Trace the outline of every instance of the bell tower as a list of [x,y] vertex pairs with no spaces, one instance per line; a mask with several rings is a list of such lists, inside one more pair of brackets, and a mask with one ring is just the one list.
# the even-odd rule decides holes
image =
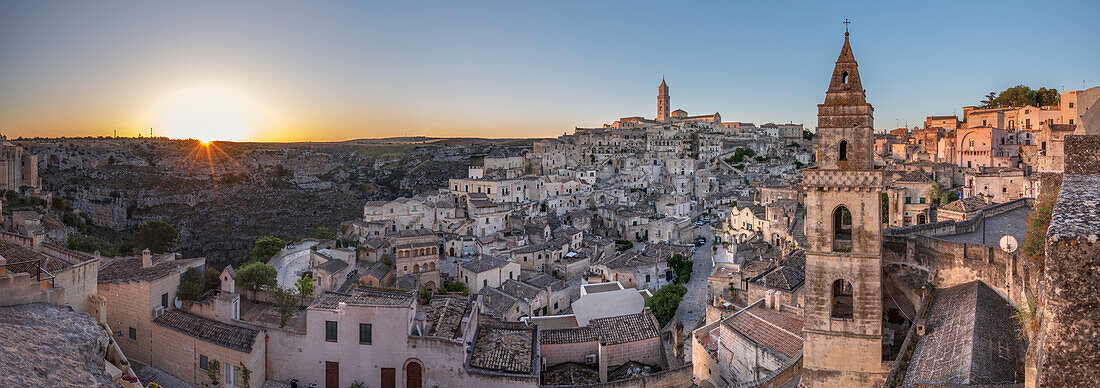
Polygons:
[[804,324],[804,370],[802,385],[814,387],[862,386],[881,385],[889,369],[882,363],[882,296],[881,245],[882,241],[880,195],[883,190],[883,174],[873,166],[873,109],[866,99],[846,30],[844,43],[834,69],[824,102],[819,105],[815,167],[804,170],[802,188],[806,196],[806,227],[807,243]]
[[658,90],[657,105],[657,115],[656,120],[661,121],[667,121],[670,116],[670,104],[669,89],[663,77],[662,82],[659,86]]

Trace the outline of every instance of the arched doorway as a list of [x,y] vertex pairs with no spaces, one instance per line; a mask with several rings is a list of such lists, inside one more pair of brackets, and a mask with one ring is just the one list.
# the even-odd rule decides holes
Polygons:
[[923,224],[927,222],[926,215],[924,214],[919,214],[917,217],[917,223],[919,224]]
[[450,256],[456,256],[456,253],[454,247],[451,247],[449,250]]
[[419,360],[411,359],[406,362],[405,373],[406,371],[406,379],[405,388],[423,388],[423,367]]

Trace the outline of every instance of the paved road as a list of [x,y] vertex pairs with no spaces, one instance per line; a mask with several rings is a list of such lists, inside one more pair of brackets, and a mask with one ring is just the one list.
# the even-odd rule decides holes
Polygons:
[[[692,259],[693,265],[691,278],[686,285],[687,291],[673,318],[665,328],[667,330],[673,330],[677,322],[682,322],[684,327],[684,334],[689,335],[691,331],[695,329],[697,323],[704,319],[707,293],[706,279],[712,268],[712,259],[713,230],[711,226],[702,226],[699,235],[707,238],[707,245],[697,247]],[[685,338],[685,361],[690,361],[690,342]]]
[[307,240],[305,242],[285,248],[271,258],[269,262],[277,271],[277,282],[279,287],[284,288],[294,288],[296,281],[302,272],[309,268],[310,248],[318,243],[315,241]]

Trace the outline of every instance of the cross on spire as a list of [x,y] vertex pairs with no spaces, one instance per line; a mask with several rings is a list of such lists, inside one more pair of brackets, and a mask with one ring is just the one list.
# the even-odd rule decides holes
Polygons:
[[846,18],[843,23],[845,24],[845,34],[847,37],[848,33],[848,24],[850,24],[850,21]]

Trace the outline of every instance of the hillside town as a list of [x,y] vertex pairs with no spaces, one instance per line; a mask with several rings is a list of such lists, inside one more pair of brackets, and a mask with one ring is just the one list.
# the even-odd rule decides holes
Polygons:
[[[0,188],[5,188],[0,254],[0,349],[37,349],[28,357],[0,363],[0,384],[11,387],[46,383],[133,387],[685,387],[1031,387],[1092,385],[1100,360],[1096,332],[1100,254],[1100,87],[1060,92],[1049,106],[961,106],[962,116],[930,112],[922,126],[874,131],[874,90],[864,90],[850,35],[845,31],[815,124],[724,121],[720,113],[693,114],[672,105],[670,81],[660,80],[654,117],[630,116],[554,138],[529,140],[520,146],[459,146],[414,150],[416,168],[445,156],[468,162],[465,172],[452,167],[390,196],[367,199],[330,234],[285,240],[266,236],[218,261],[180,251],[189,233],[166,245],[137,241],[129,254],[86,251],[71,243],[81,221],[107,229],[144,228],[157,217],[136,219],[108,193],[47,184],[43,175],[107,163],[69,148],[32,146],[4,139],[0,151]],[[284,166],[298,190],[325,190],[351,183],[323,168],[327,154],[320,152]],[[155,199],[181,213],[200,198]],[[409,160],[396,158],[366,165],[365,170],[393,169]],[[116,154],[111,164],[143,163],[140,155]],[[246,168],[219,170],[214,183]],[[274,235],[261,221],[251,236]],[[246,166],[261,159],[237,156]]]

